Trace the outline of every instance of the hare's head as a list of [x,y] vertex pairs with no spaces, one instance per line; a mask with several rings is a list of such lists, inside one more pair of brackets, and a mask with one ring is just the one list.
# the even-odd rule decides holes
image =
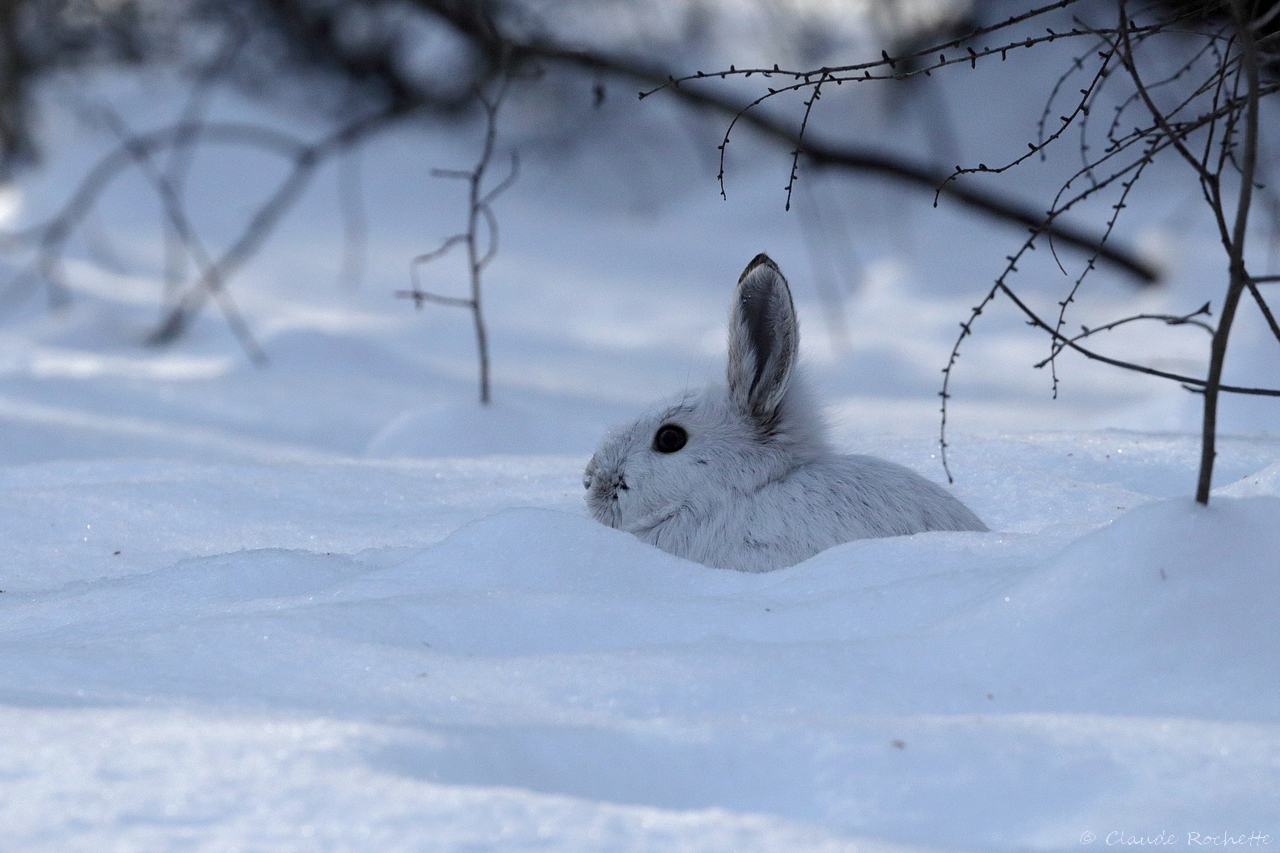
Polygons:
[[714,385],[645,414],[629,425],[613,430],[603,441],[585,470],[586,501],[594,518],[607,525],[650,538],[664,530],[693,525],[754,494],[770,482],[784,478],[792,469],[826,452],[819,418],[797,375],[798,325],[787,282],[773,261],[762,253],[750,262],[739,279],[730,317],[726,385]]

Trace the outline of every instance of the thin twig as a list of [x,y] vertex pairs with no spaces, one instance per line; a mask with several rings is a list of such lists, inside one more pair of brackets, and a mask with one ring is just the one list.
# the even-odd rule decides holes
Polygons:
[[[513,150],[508,174],[494,186],[486,191],[484,184],[495,150],[498,114],[512,77],[504,74],[492,96],[480,91],[478,97],[486,115],[485,131],[478,161],[472,170],[434,169],[432,175],[439,178],[465,180],[468,184],[468,208],[467,231],[448,237],[437,249],[414,257],[410,263],[411,290],[396,292],[397,297],[411,299],[419,310],[425,302],[451,307],[462,307],[471,311],[478,355],[480,403],[490,404],[490,360],[482,297],[482,274],[498,251],[498,223],[491,204],[516,181],[519,169],[519,157]],[[418,270],[448,254],[453,247],[466,246],[470,288],[469,298],[452,297],[424,290]]]

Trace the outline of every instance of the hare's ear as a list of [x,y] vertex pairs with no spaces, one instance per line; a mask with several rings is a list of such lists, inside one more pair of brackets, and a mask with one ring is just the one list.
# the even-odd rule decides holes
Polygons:
[[776,425],[798,350],[798,325],[788,285],[776,264],[764,254],[759,254],[749,263],[739,279],[730,318],[727,376],[730,398],[742,411],[766,429]]

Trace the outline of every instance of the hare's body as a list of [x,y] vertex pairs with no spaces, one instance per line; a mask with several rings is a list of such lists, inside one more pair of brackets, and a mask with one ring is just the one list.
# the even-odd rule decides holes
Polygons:
[[675,526],[655,530],[653,536],[640,537],[661,549],[713,566],[758,572],[793,565],[828,548],[857,539],[906,535],[929,530],[986,530],[977,517],[941,487],[902,466],[869,456],[832,456],[795,468],[786,479],[767,484],[753,495],[747,495],[739,508],[723,505],[695,532]]
[[670,553],[713,566],[763,572],[790,565],[837,544],[863,538],[903,535],[931,530],[986,530],[981,520],[943,488],[902,466],[872,457],[837,454],[826,444],[818,411],[793,371],[799,332],[786,283],[771,260],[761,254],[743,272],[730,321],[728,387],[712,387],[645,416],[606,438],[587,467],[585,479],[589,509],[598,521],[629,532]]

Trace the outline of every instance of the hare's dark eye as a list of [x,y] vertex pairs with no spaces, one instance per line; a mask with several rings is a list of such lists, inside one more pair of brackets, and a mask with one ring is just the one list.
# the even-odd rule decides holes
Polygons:
[[655,434],[653,448],[660,453],[668,454],[676,452],[683,448],[687,442],[688,438],[687,432],[679,426],[672,424],[667,424],[659,428]]

